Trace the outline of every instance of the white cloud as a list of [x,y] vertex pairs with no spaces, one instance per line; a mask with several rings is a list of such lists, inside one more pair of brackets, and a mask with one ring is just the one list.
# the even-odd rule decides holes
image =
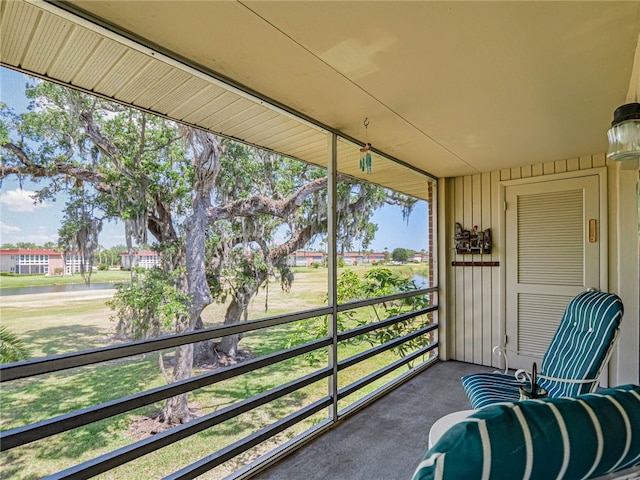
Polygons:
[[20,227],[0,222],[0,243],[4,244],[5,243],[15,244],[19,242],[27,242],[34,243],[37,245],[42,245],[48,242],[57,242],[57,235],[49,233],[45,227],[38,227],[33,231],[25,230]]
[[37,245],[43,245],[47,242],[57,242],[57,235],[53,234],[39,233],[34,234],[29,234],[25,236],[21,236],[21,238],[11,243],[15,243],[18,241],[23,241],[35,243]]
[[5,223],[0,220],[0,244],[6,244],[4,243],[13,244],[22,240],[22,229],[18,226],[10,224]]
[[6,224],[0,221],[0,235],[4,235],[16,233],[20,232],[21,230],[19,227],[11,225]]
[[37,209],[50,207],[51,205],[47,203],[35,203],[32,197],[35,193],[34,191],[17,189],[4,192],[0,194],[0,204],[3,204],[10,212],[21,212],[28,213],[33,212]]

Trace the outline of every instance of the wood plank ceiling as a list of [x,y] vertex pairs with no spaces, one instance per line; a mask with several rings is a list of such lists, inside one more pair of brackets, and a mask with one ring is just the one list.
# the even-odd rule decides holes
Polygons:
[[[307,2],[215,1],[113,2],[96,0],[49,3],[32,0],[10,0],[0,5],[1,64],[68,85],[326,167],[328,129],[360,142],[370,141],[377,150],[435,176],[457,176],[601,152],[606,149],[606,133],[614,108],[625,101],[640,27],[640,2]],[[339,171],[420,197],[426,196],[424,175],[380,156],[375,157],[372,175],[360,173],[358,144],[339,142]],[[367,116],[371,125],[366,133],[362,122]]]

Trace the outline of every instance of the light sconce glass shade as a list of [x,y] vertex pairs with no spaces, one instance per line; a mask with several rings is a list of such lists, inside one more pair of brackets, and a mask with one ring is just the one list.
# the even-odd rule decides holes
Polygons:
[[615,110],[612,125],[607,134],[608,135],[609,147],[607,154],[607,158],[618,161],[640,158],[640,103],[630,103],[620,106]]

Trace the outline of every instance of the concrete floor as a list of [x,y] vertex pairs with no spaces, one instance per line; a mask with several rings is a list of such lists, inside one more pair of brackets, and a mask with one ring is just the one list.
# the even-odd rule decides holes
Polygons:
[[427,450],[429,429],[437,419],[451,412],[472,408],[462,387],[459,377],[471,373],[496,369],[453,361],[437,363],[368,407],[340,422],[337,426],[253,478],[261,480],[357,480],[361,479],[380,480],[410,479],[422,457]]

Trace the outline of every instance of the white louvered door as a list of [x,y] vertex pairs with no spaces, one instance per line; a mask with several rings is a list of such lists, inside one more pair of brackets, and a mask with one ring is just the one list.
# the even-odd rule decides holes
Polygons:
[[598,175],[509,186],[505,189],[506,209],[506,314],[506,345],[509,352],[509,367],[530,369],[534,360],[539,365],[569,301],[578,293],[590,287],[600,288],[600,235],[607,231],[601,227],[599,215],[600,209],[599,181]]

